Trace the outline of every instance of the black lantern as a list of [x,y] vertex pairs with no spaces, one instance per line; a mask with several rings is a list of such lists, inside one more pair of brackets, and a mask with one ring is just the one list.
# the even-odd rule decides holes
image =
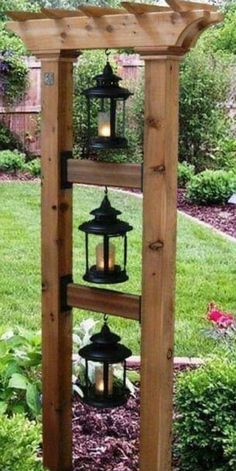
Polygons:
[[[125,133],[125,103],[127,99],[132,93],[127,89],[120,87],[119,83],[122,79],[113,73],[112,68],[107,58],[107,62],[104,68],[103,73],[93,78],[97,81],[96,86],[85,90],[82,93],[86,96],[87,100],[88,126],[88,131],[87,142],[88,150],[100,150],[122,148],[127,147],[127,140],[124,135]],[[94,106],[97,114],[96,130],[94,129],[92,116],[94,115]]]
[[84,347],[79,351],[80,356],[85,359],[85,376],[83,384],[80,385],[84,395],[82,399],[87,404],[97,407],[115,407],[120,406],[127,401],[129,393],[126,384],[126,359],[133,354],[129,349],[120,343],[120,337],[111,331],[107,324],[107,320],[105,315],[105,322],[100,332],[91,337],[91,344]]
[[[129,224],[116,218],[121,212],[112,207],[108,197],[106,188],[104,198],[99,208],[90,212],[95,218],[79,226],[79,230],[85,232],[86,264],[86,272],[83,278],[87,282],[106,284],[122,283],[128,280],[128,276],[126,272],[127,258],[127,233],[133,229]],[[89,259],[91,248],[96,256],[96,263],[91,265]],[[90,234],[96,236],[96,239],[93,238],[93,245],[89,238]],[[99,235],[101,239],[100,243],[96,243]],[[120,263],[116,262],[120,259]]]

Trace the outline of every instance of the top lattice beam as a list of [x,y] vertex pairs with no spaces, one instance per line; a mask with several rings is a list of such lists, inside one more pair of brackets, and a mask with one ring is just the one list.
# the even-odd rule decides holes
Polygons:
[[27,12],[8,12],[8,16],[14,21],[8,23],[8,28],[20,36],[28,48],[37,55],[46,51],[51,52],[101,48],[132,48],[138,51],[152,51],[173,52],[181,54],[191,47],[203,30],[209,26],[222,20],[222,14],[218,12],[215,6],[203,3],[189,2],[181,0],[166,0],[167,6],[135,3],[123,1],[120,8],[114,8],[85,5],[81,6],[76,10],[50,9],[46,8],[37,13]]

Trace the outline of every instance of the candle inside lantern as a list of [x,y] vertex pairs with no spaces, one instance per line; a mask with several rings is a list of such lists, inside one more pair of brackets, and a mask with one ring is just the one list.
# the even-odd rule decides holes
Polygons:
[[110,137],[111,135],[110,115],[110,113],[108,112],[102,112],[102,111],[98,113],[98,135],[102,137]]
[[[104,271],[105,266],[104,255],[104,245],[103,243],[99,243],[96,248],[96,269],[99,271]],[[109,271],[114,271],[115,265],[115,247],[113,244],[109,244],[109,254],[108,267]]]
[[[98,366],[95,371],[95,389],[97,394],[103,394],[105,390],[104,379],[104,371],[103,366]],[[108,395],[112,395],[113,391],[113,367],[111,366],[109,366],[108,373]]]

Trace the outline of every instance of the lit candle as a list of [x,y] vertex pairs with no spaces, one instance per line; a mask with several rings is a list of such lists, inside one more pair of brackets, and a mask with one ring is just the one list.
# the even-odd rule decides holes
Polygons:
[[[103,366],[97,366],[95,372],[95,385],[96,393],[99,394],[103,394],[105,389],[104,384],[104,373]],[[113,367],[111,366],[109,366],[108,375],[108,394],[111,395],[112,395],[113,391]]]
[[99,112],[98,115],[98,135],[104,137],[110,137],[111,135],[110,117],[110,113],[108,112]]
[[[96,250],[96,269],[99,271],[104,271],[104,245],[105,244],[101,243],[97,245]],[[115,265],[115,247],[113,244],[109,244],[109,254],[108,267],[109,271],[114,271]]]

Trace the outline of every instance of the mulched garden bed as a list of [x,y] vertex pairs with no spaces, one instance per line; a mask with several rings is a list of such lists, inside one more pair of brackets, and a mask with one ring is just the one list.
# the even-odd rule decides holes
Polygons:
[[236,237],[236,205],[232,204],[205,206],[193,205],[185,201],[185,190],[178,190],[178,208],[188,214],[200,220],[209,224],[215,228],[220,230],[231,236]]
[[[139,471],[139,440],[140,420],[139,422],[140,408],[139,390],[138,387],[135,397],[131,397],[125,406],[113,409],[96,409],[83,404],[78,397],[74,399],[73,408],[73,449],[74,471]],[[179,365],[175,367],[175,376],[181,371],[196,368],[196,366],[191,365]],[[173,471],[180,471],[179,464],[175,458],[173,458]]]

